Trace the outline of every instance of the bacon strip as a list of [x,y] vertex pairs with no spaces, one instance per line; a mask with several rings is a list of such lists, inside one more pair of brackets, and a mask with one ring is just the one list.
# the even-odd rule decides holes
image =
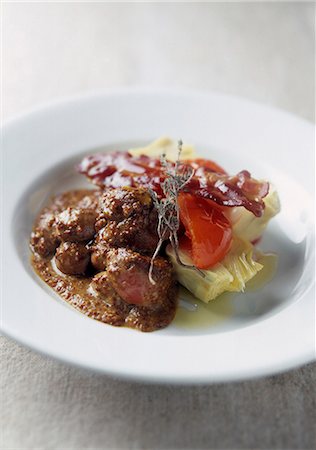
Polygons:
[[262,182],[253,179],[248,171],[244,170],[234,176],[222,175],[216,173],[210,174],[205,174],[203,177],[195,175],[191,180],[184,188],[184,190],[194,195],[200,196],[212,200],[220,205],[230,207],[242,206],[253,213],[255,216],[260,217],[263,213],[265,206],[263,199],[269,192],[269,183],[264,181]]
[[[166,176],[164,168],[159,160],[143,155],[134,157],[127,152],[114,152],[112,153],[101,153],[85,157],[78,166],[78,171],[86,176],[95,184],[101,187],[115,188],[125,186],[137,187],[141,186],[153,189],[159,196],[163,195],[161,184]],[[229,207],[242,206],[258,217],[262,215],[265,207],[263,199],[269,192],[269,183],[253,179],[248,171],[244,170],[233,176],[216,172],[209,167],[205,166],[196,167],[195,161],[186,161],[185,165],[190,165],[195,171],[191,181],[184,187],[184,191],[199,196],[210,199],[220,205]]]

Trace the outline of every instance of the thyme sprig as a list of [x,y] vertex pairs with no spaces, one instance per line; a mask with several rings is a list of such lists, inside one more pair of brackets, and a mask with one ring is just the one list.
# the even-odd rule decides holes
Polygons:
[[165,171],[166,177],[161,186],[164,196],[161,200],[154,190],[148,189],[153,200],[154,205],[158,213],[158,220],[157,231],[159,239],[157,246],[152,257],[148,276],[151,283],[155,284],[152,274],[153,270],[154,261],[158,254],[164,241],[169,240],[174,250],[177,262],[182,266],[198,271],[203,276],[205,275],[193,265],[184,264],[181,260],[179,254],[179,244],[177,234],[180,224],[178,198],[178,194],[191,179],[194,173],[193,167],[181,164],[180,159],[183,144],[181,140],[178,141],[178,155],[175,164],[167,161],[165,153],[161,155],[161,164]]

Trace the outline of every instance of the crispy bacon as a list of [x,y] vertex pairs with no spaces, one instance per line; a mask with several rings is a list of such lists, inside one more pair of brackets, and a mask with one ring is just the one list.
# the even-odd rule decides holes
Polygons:
[[[261,216],[265,207],[263,199],[269,192],[269,183],[253,179],[248,171],[244,170],[233,176],[227,175],[223,170],[216,172],[211,165],[204,164],[197,168],[197,161],[185,161],[185,165],[190,165],[194,170],[194,175],[188,184],[184,187],[184,191],[199,196],[210,199],[220,205],[230,207],[243,206],[257,217]],[[164,168],[159,160],[143,155],[134,157],[127,152],[114,152],[112,153],[101,153],[85,157],[78,166],[78,171],[86,176],[95,184],[101,187],[108,187],[113,188],[125,186],[137,187],[141,186],[153,189],[159,196],[163,195],[161,185],[166,176]]]
[[269,183],[264,181],[263,182],[253,179],[248,171],[244,170],[234,176],[222,175],[215,173],[209,173],[201,175],[201,170],[199,176],[194,176],[188,184],[184,188],[183,190],[195,195],[210,199],[220,205],[230,207],[243,206],[257,217],[261,216],[265,207],[263,199],[269,192]]
[[125,186],[137,187],[140,186],[149,187],[161,194],[161,183],[165,178],[163,169],[159,160],[143,155],[135,157],[126,152],[114,152],[112,153],[101,153],[88,156],[84,158],[78,166],[78,171],[86,176],[95,184],[101,187],[109,187],[113,188]]

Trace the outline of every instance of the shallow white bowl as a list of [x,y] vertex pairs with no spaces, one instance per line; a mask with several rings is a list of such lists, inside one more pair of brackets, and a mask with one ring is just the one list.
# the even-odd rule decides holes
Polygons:
[[[39,109],[9,122],[4,126],[4,209],[2,331],[14,339],[38,351],[72,364],[121,377],[150,381],[181,383],[220,382],[261,376],[287,370],[315,359],[314,332],[314,279],[313,174],[314,126],[289,114],[240,99],[216,94],[195,92],[122,90],[115,92],[72,99]],[[122,149],[148,142],[162,135],[168,135],[196,145],[200,154],[215,160],[231,173],[247,168],[257,178],[266,178],[275,184],[281,198],[282,210],[269,226],[261,247],[279,254],[279,266],[273,281],[257,292],[237,295],[227,300],[224,307],[215,301],[209,325],[201,327],[180,327],[176,323],[159,332],[142,333],[126,328],[115,328],[90,319],[70,307],[39,281],[30,266],[28,240],[35,215],[52,194],[81,185],[85,181],[74,171],[74,165],[82,156],[102,146],[105,150]]]

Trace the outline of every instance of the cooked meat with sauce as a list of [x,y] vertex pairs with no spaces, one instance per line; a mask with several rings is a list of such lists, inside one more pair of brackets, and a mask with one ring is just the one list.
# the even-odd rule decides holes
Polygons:
[[97,320],[116,326],[124,325],[144,331],[153,331],[167,326],[173,319],[176,309],[176,286],[171,265],[167,259],[161,256],[155,258],[152,274],[156,284],[151,284],[149,280],[150,261],[158,242],[157,229],[157,214],[150,195],[146,188],[126,188],[90,191],[82,190],[67,192],[56,196],[40,214],[34,225],[30,241],[31,248],[34,254],[32,260],[33,266],[41,278],[69,303],[85,314]]
[[153,254],[158,241],[157,228],[157,214],[154,208],[152,200],[147,190],[143,188],[134,188],[127,187],[116,189],[110,189],[103,194],[99,203],[100,213],[96,222],[96,229],[100,231],[98,242],[102,245],[105,241],[109,246],[118,247],[126,247],[145,254]]
[[153,206],[152,200],[147,190],[140,188],[121,188],[119,189],[111,189],[107,191],[100,197],[99,206],[100,213],[96,221],[96,228],[98,231],[91,249],[91,260],[94,267],[98,270],[105,271],[108,251],[111,247],[119,248],[124,247],[132,249],[142,254],[152,255],[157,245],[158,239],[157,230],[157,214]]
[[37,226],[35,226],[31,234],[30,244],[33,251],[39,255],[44,258],[53,255],[56,249],[59,244],[60,240],[57,235],[56,230],[55,218],[54,214],[48,213],[43,213],[38,220]]
[[99,271],[104,271],[106,267],[107,263],[107,254],[110,248],[108,242],[104,239],[103,230],[105,229],[101,229],[96,235],[92,245],[91,246],[91,262],[94,268]]
[[99,201],[100,210],[101,210],[100,218],[103,217],[107,220],[112,220],[119,222],[132,216],[146,216],[152,208],[152,200],[148,190],[141,188],[122,187],[124,188],[111,189],[107,190],[102,196]]
[[91,240],[94,236],[95,232],[95,223],[97,214],[94,210],[90,209],[76,208],[69,207],[60,213],[56,216],[56,228],[58,237],[62,240],[67,241],[74,242]]
[[166,259],[159,257],[155,259],[153,266],[153,278],[156,284],[151,284],[148,276],[151,258],[125,248],[112,249],[108,253],[107,268],[106,272],[107,276],[103,279],[99,277],[98,282],[100,283],[105,282],[111,285],[124,301],[128,303],[154,309],[158,308],[165,303],[168,292],[172,285],[173,281],[172,266]]
[[87,270],[90,259],[90,253],[85,244],[77,242],[63,242],[57,249],[55,256],[55,262],[58,269],[62,272],[69,275],[84,275]]

